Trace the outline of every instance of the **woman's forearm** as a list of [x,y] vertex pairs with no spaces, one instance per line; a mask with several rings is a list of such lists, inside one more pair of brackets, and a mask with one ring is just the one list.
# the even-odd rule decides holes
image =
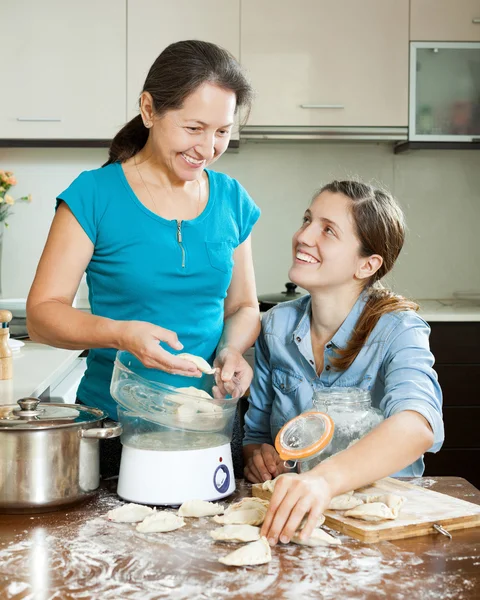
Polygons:
[[30,338],[35,341],[61,348],[70,349],[109,348],[120,348],[119,329],[119,322],[103,317],[96,316],[83,312],[64,303],[57,301],[46,301],[27,308],[27,327]]
[[246,306],[240,308],[225,319],[224,328],[217,350],[217,355],[225,348],[230,348],[235,349],[242,354],[255,343],[260,331],[260,318],[258,309],[250,306]]
[[417,412],[407,410],[393,415],[384,421],[352,447],[333,456],[310,471],[311,476],[321,475],[329,484],[334,496],[369,484],[377,480],[390,475],[404,468],[416,460],[433,445],[433,433],[426,419]]

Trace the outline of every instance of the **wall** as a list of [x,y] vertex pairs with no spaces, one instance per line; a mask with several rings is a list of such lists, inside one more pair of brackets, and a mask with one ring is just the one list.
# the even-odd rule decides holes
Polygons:
[[[249,143],[242,146],[239,153],[228,153],[221,158],[215,167],[239,179],[264,212],[253,234],[253,243],[258,292],[280,291],[286,281],[291,258],[290,240],[315,189],[332,179],[356,176],[368,181],[376,181],[390,189],[400,201],[406,212],[409,231],[407,242],[390,281],[398,292],[417,298],[449,298],[454,291],[474,290],[480,293],[480,245],[477,240],[480,220],[480,153],[473,151],[418,151],[394,156],[391,145],[370,143],[330,143]],[[3,297],[26,297],[53,217],[55,198],[81,171],[98,167],[106,159],[107,151],[102,149],[0,149],[0,169],[15,171],[19,184],[10,190],[15,197],[32,192],[32,205],[18,205],[5,233],[2,271]]]

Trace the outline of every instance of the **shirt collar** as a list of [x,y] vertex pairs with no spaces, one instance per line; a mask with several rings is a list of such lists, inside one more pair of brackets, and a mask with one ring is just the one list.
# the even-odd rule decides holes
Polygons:
[[[331,341],[337,348],[344,349],[347,345],[352,333],[368,299],[368,292],[363,291],[355,303],[350,312],[334,336]],[[292,335],[292,339],[300,338],[303,339],[310,329],[311,325],[310,317],[311,315],[311,299],[308,295],[308,300],[305,304],[304,310],[296,327]]]

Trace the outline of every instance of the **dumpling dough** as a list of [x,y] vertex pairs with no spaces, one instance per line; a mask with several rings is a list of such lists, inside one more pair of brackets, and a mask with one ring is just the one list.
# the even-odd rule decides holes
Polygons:
[[224,507],[219,504],[196,499],[184,502],[180,507],[177,514],[182,517],[202,517],[222,514],[224,511]]
[[295,543],[295,544],[313,547],[317,546],[338,545],[342,543],[340,539],[332,536],[323,530],[318,528],[315,528],[307,540],[301,540],[298,532],[292,537],[291,542]]
[[360,498],[367,504],[379,502],[384,504],[391,509],[396,518],[402,505],[406,501],[405,497],[394,494],[384,494],[382,495],[371,495],[357,496]]
[[177,388],[177,392],[185,394],[186,395],[180,395],[168,394],[168,400],[180,405],[176,414],[184,418],[192,416],[198,412],[205,413],[221,413],[223,412],[221,407],[207,400],[214,400],[206,391],[190,386],[189,387]]
[[[305,526],[307,522],[308,518],[308,515],[309,514],[305,515],[300,524],[297,530],[297,531],[301,531]],[[316,527],[320,527],[325,521],[325,517],[324,515],[320,515],[317,520]]]
[[269,502],[255,497],[250,498],[245,498],[239,502],[230,505],[225,511],[224,516],[215,516],[213,519],[214,522],[227,525],[232,524],[243,524],[255,526],[261,525],[263,522],[269,506]]
[[145,518],[142,522],[137,525],[136,530],[143,533],[156,532],[166,532],[173,531],[186,525],[184,519],[171,512],[163,511],[158,512],[155,512],[151,515]]
[[262,485],[262,489],[265,491],[271,492],[273,494],[277,481],[282,477],[289,476],[296,476],[299,474],[295,473],[285,473],[280,475],[274,479],[265,481]]
[[259,540],[248,544],[217,560],[223,564],[231,566],[246,566],[264,564],[270,562],[272,557],[270,547],[265,537],[263,537]]
[[375,502],[371,503],[362,504],[350,510],[347,510],[344,514],[345,517],[351,517],[372,522],[376,522],[389,519],[392,520],[398,516],[398,510],[395,515],[394,510],[382,502]]
[[182,353],[177,355],[177,357],[182,359],[187,360],[195,364],[200,371],[206,374],[214,374],[216,371],[216,369],[210,366],[208,362],[201,357],[192,354],[186,353]]
[[107,519],[110,521],[122,523],[136,523],[144,520],[148,516],[155,512],[150,507],[133,503],[127,503],[115,509],[110,510],[107,514]]
[[227,525],[223,527],[215,529],[210,532],[211,537],[216,541],[248,542],[256,541],[260,539],[260,529],[259,527],[248,525],[234,524],[232,525]]
[[359,505],[363,504],[363,500],[358,497],[353,495],[353,491],[333,497],[328,507],[329,510],[347,510],[352,509]]

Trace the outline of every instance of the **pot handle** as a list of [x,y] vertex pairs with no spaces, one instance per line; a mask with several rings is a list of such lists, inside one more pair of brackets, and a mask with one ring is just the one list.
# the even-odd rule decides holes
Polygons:
[[99,439],[107,439],[117,437],[121,435],[123,427],[120,423],[108,420],[104,422],[104,426],[100,428],[81,429],[79,432],[79,436],[82,438]]

